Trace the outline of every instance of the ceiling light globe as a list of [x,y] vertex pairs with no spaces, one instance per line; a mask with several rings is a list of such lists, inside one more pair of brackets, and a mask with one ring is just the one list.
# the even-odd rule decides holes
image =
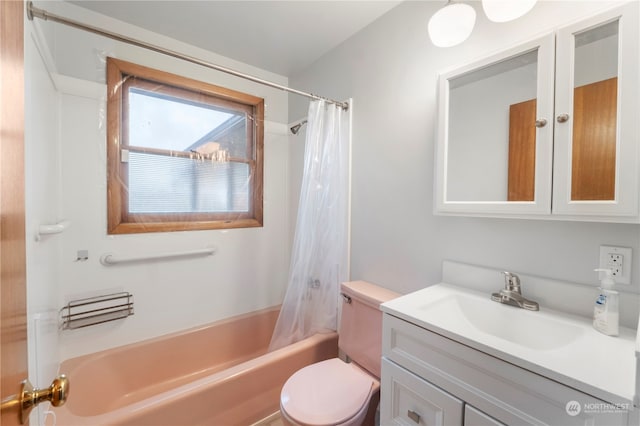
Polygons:
[[439,47],[450,47],[461,43],[469,37],[475,24],[476,16],[476,12],[470,5],[458,3],[451,3],[436,12],[429,21],[428,26],[428,33],[433,44]]
[[535,4],[537,0],[482,0],[483,9],[488,19],[494,22],[507,22],[519,18],[531,10]]

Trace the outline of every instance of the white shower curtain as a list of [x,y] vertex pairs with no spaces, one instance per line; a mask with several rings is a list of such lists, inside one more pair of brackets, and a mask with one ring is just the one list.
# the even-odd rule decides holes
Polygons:
[[303,339],[315,333],[337,330],[337,312],[340,283],[347,279],[348,201],[349,114],[344,109],[323,101],[311,101],[309,108],[305,147],[304,171],[298,209],[297,221],[289,271],[289,281],[286,294],[270,345],[271,351]]

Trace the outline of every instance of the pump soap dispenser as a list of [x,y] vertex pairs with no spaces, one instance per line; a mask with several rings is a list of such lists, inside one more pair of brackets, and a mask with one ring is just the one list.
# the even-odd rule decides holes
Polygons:
[[596,269],[593,271],[604,272],[604,277],[601,281],[601,286],[598,287],[599,295],[595,303],[594,310],[594,314],[593,327],[598,331],[606,335],[615,336],[619,335],[619,296],[617,291],[613,290],[615,283],[611,269]]

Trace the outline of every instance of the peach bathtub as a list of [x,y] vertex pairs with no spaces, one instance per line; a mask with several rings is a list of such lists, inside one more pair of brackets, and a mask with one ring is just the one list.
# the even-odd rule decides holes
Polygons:
[[250,425],[278,411],[280,391],[285,381],[297,370],[312,363],[337,356],[337,333],[319,334],[279,350],[267,353],[267,349],[278,313],[278,307],[233,318],[195,329],[64,361],[60,368],[70,379],[70,396],[65,406],[55,409],[56,424],[61,426],[74,425],[130,425],[143,426],[180,425]]

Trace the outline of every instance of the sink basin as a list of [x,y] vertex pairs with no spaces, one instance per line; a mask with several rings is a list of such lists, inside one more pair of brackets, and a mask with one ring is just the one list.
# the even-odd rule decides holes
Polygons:
[[448,324],[456,323],[461,327],[473,327],[474,331],[482,333],[535,350],[549,350],[556,349],[569,344],[579,338],[585,332],[582,328],[558,318],[553,317],[542,312],[531,312],[522,309],[493,302],[488,297],[484,298],[473,295],[451,294],[421,307],[430,318],[434,318],[434,322],[444,321]]
[[[437,346],[434,334],[576,389],[604,401],[625,401],[632,405],[640,390],[636,383],[636,375],[640,373],[640,338],[640,333],[621,326],[619,337],[607,336],[594,330],[591,319],[553,310],[545,306],[544,298],[538,297],[541,304],[540,311],[531,311],[495,302],[490,299],[494,287],[479,282],[475,285],[482,290],[458,286],[443,282],[391,300],[381,305],[386,321],[395,321],[383,337],[383,356],[393,360],[407,355],[402,352],[402,345],[416,345],[416,350],[424,350],[425,355],[434,354],[445,357],[449,356],[458,357],[454,345]],[[465,362],[475,359],[475,355],[464,355]],[[471,280],[472,275],[465,275],[459,279]],[[416,359],[419,365],[424,360]]]

